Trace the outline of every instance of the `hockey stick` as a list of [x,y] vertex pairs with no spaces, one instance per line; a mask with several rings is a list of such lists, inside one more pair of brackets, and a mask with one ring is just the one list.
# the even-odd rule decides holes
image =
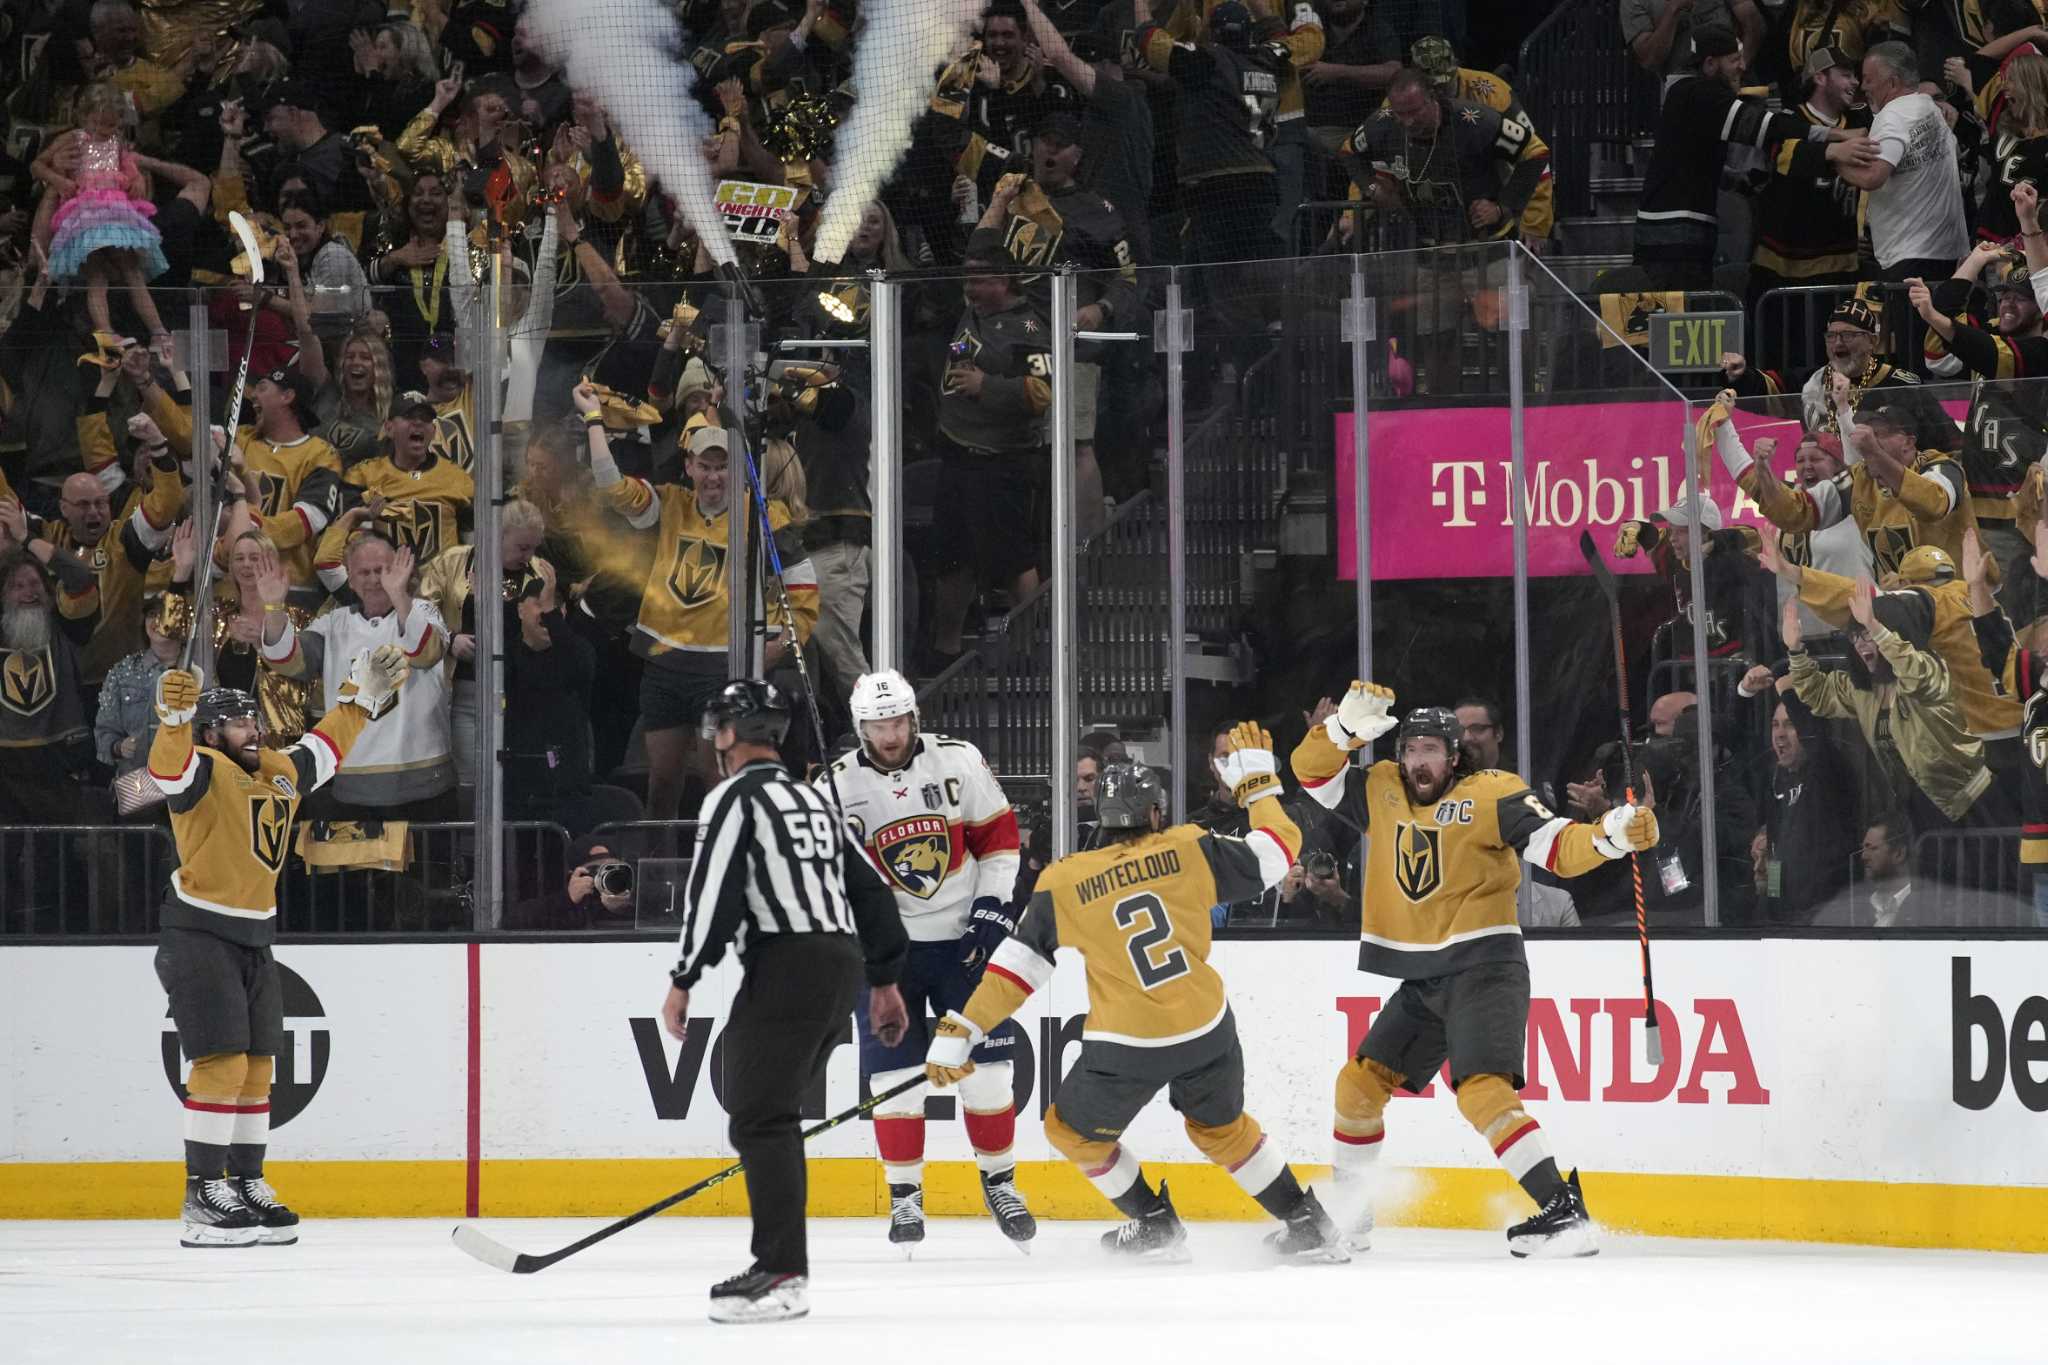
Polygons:
[[[210,605],[210,595],[216,571],[213,537],[217,534],[225,481],[225,455],[232,450],[245,394],[255,333],[263,309],[252,307],[236,379],[231,390],[224,429],[227,450],[223,452],[222,474],[213,490],[212,509],[200,526],[200,562],[194,586],[192,626],[180,656],[179,669],[188,669]],[[229,213],[229,224],[249,263],[250,284],[259,286],[264,279],[261,251],[249,221],[239,212]],[[205,345],[203,336],[193,340],[194,351]],[[195,365],[204,379],[203,365]],[[210,436],[201,438],[210,446]]]
[[739,442],[754,500],[763,540],[775,580],[788,637],[788,646],[803,682],[807,707],[817,743],[820,763],[825,769],[834,804],[843,814],[845,809],[832,774],[829,740],[824,730],[814,682],[806,664],[779,552],[767,507],[767,499],[753,455],[743,433]]
[[[556,1251],[540,1255],[516,1252],[482,1233],[471,1224],[458,1224],[451,1233],[455,1247],[485,1264],[511,1274],[529,1274],[543,1270],[733,1177],[744,1170],[744,1162],[736,1162],[698,1182]],[[927,1082],[921,1069],[918,1074],[858,1104],[803,1131],[801,1138],[804,1142],[872,1111],[881,1104]]]
[[[1607,601],[1616,661],[1625,800],[1634,804],[1633,780],[1632,727],[1627,668],[1617,583],[1611,569],[1605,564],[1589,532],[1581,532],[1580,549]],[[1661,1066],[1662,1053],[1653,982],[1642,875],[1638,854],[1631,849],[1629,857],[1632,876],[1646,1015],[1646,1055],[1650,1065]]]

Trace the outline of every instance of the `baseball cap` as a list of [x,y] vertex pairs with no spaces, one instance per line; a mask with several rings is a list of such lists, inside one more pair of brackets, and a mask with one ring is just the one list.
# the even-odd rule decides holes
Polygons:
[[415,419],[432,421],[438,417],[438,411],[427,395],[418,390],[409,390],[398,396],[394,403],[391,415],[395,418]]
[[[1687,498],[1681,496],[1671,504],[1660,510],[1654,515],[1668,525],[1692,528],[1695,524],[1692,509]],[[1703,493],[1700,498],[1700,514],[1697,523],[1710,532],[1723,529],[1723,515],[1712,497]]]
[[1957,569],[1954,559],[1941,547],[1930,544],[1922,544],[1907,552],[1898,562],[1895,573],[1887,580],[1887,585],[1944,581],[1956,577]]
[[1903,432],[1913,432],[1918,430],[1918,416],[1904,405],[1893,403],[1862,409],[1859,415],[1864,425],[1873,427],[1880,426]]
[[723,428],[706,425],[696,428],[690,433],[687,444],[688,452],[693,455],[701,454],[710,449],[730,450],[728,432]]
[[1060,146],[1078,145],[1081,141],[1082,125],[1078,117],[1068,113],[1054,113],[1044,118],[1038,126],[1036,133],[1038,139]]
[[1856,66],[1844,53],[1833,47],[1822,46],[1812,49],[1802,69],[1807,78],[1816,78],[1837,67],[1846,67],[1854,70]]
[[2013,266],[1992,288],[1993,293],[2015,290],[2024,291],[2031,295],[2033,290],[2030,268],[2023,262]]
[[268,372],[264,377],[269,382],[285,390],[290,394],[293,405],[303,420],[311,417],[317,389],[307,377],[295,369],[280,368]]
[[324,104],[318,92],[311,82],[300,79],[288,79],[279,84],[271,99],[271,107],[296,109],[319,113],[324,112]]

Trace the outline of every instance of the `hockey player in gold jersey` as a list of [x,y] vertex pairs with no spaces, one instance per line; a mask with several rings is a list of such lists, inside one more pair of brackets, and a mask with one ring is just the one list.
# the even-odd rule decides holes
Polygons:
[[1059,860],[1043,872],[1014,934],[998,946],[965,1009],[949,1012],[936,1028],[925,1069],[933,1085],[952,1085],[972,1071],[971,1049],[1050,979],[1059,946],[1076,948],[1085,961],[1089,1005],[1081,1057],[1064,1079],[1044,1122],[1048,1137],[1130,1221],[1102,1238],[1111,1253],[1148,1259],[1185,1260],[1185,1233],[1164,1186],[1154,1192],[1120,1137],[1141,1108],[1163,1087],[1183,1117],[1190,1140],[1284,1226],[1267,1240],[1284,1259],[1348,1261],[1339,1232],[1313,1194],[1301,1189],[1281,1152],[1243,1107],[1244,1059],[1221,977],[1208,962],[1213,905],[1255,897],[1280,884],[1293,862],[1302,835],[1281,805],[1270,736],[1254,724],[1233,729],[1219,767],[1253,826],[1244,839],[1213,834],[1189,824],[1163,828],[1164,793],[1155,774],[1141,766],[1117,761],[1103,768],[1095,791],[1102,845]]
[[1447,1060],[1459,1109],[1538,1206],[1538,1213],[1507,1232],[1512,1255],[1593,1255],[1598,1244],[1574,1173],[1561,1178],[1540,1127],[1521,1106],[1530,975],[1517,922],[1518,858],[1570,878],[1657,843],[1656,817],[1647,809],[1623,804],[1594,825],[1557,817],[1514,773],[1468,770],[1457,716],[1445,708],[1418,708],[1399,724],[1396,760],[1375,763],[1352,785],[1349,756],[1396,727],[1391,690],[1356,681],[1323,725],[1312,725],[1291,758],[1294,776],[1326,809],[1343,810],[1368,839],[1359,968],[1402,980],[1336,1080],[1333,1207],[1357,1248],[1369,1237],[1372,1221],[1367,1176],[1381,1149],[1384,1107],[1397,1088],[1419,1092]]
[[166,795],[178,857],[161,916],[162,934],[155,964],[189,1068],[184,1104],[187,1177],[182,1245],[190,1248],[296,1243],[298,1216],[278,1201],[263,1174],[274,1058],[283,1041],[282,989],[270,946],[275,936],[277,880],[289,846],[294,813],[304,795],[331,777],[364,727],[393,704],[407,665],[403,651],[388,644],[357,658],[339,704],[297,743],[284,750],[264,748],[256,700],[231,688],[202,691],[197,672],[174,668],[158,677],[155,707],[160,722],[149,752],[149,774]]

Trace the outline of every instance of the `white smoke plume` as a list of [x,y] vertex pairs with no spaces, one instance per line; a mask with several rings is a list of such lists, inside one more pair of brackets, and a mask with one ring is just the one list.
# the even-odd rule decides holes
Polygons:
[[914,129],[936,86],[936,70],[970,31],[983,7],[983,0],[870,0],[862,5],[863,24],[854,54],[853,77],[857,100],[836,135],[830,194],[820,215],[813,256],[823,263],[840,261],[864,214],[911,146]]
[[569,84],[596,96],[628,145],[671,197],[716,264],[734,262],[735,252],[715,203],[716,181],[701,149],[715,129],[692,93],[700,77],[689,61],[673,10],[659,0],[536,0],[526,15],[536,43],[564,68]]

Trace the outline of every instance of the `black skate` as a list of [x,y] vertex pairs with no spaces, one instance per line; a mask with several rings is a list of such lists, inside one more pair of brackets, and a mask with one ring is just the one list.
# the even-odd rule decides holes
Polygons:
[[183,1229],[180,1245],[187,1248],[245,1247],[255,1245],[262,1234],[261,1217],[241,1197],[237,1181],[223,1178],[208,1179],[188,1176],[183,1212]]
[[808,1314],[807,1276],[772,1273],[755,1268],[723,1281],[711,1288],[708,1315],[712,1321],[726,1323],[751,1323],[780,1321],[804,1317]]
[[1281,1259],[1294,1262],[1348,1263],[1351,1257],[1343,1236],[1312,1190],[1304,1191],[1301,1199],[1279,1229],[1267,1236],[1266,1243]]
[[265,1179],[260,1176],[235,1179],[238,1192],[246,1205],[255,1212],[261,1223],[259,1243],[265,1245],[294,1245],[298,1240],[299,1215],[277,1199],[275,1192]]
[[926,1230],[922,1186],[914,1184],[890,1184],[891,1206],[889,1239],[892,1244],[910,1246],[923,1242]]
[[1557,1193],[1532,1217],[1511,1227],[1506,1234],[1511,1254],[1517,1258],[1540,1257],[1582,1257],[1596,1254],[1599,1250],[1596,1231],[1585,1205],[1580,1187],[1578,1172],[1574,1170]]
[[1015,1185],[1014,1169],[993,1177],[984,1172],[981,1176],[985,1204],[1005,1237],[1027,1254],[1037,1229],[1036,1221]]
[[1102,1235],[1101,1242],[1106,1251],[1121,1258],[1166,1263],[1181,1263],[1189,1260],[1185,1229],[1172,1205],[1163,1181],[1159,1193],[1159,1207],[1143,1217],[1131,1220]]

